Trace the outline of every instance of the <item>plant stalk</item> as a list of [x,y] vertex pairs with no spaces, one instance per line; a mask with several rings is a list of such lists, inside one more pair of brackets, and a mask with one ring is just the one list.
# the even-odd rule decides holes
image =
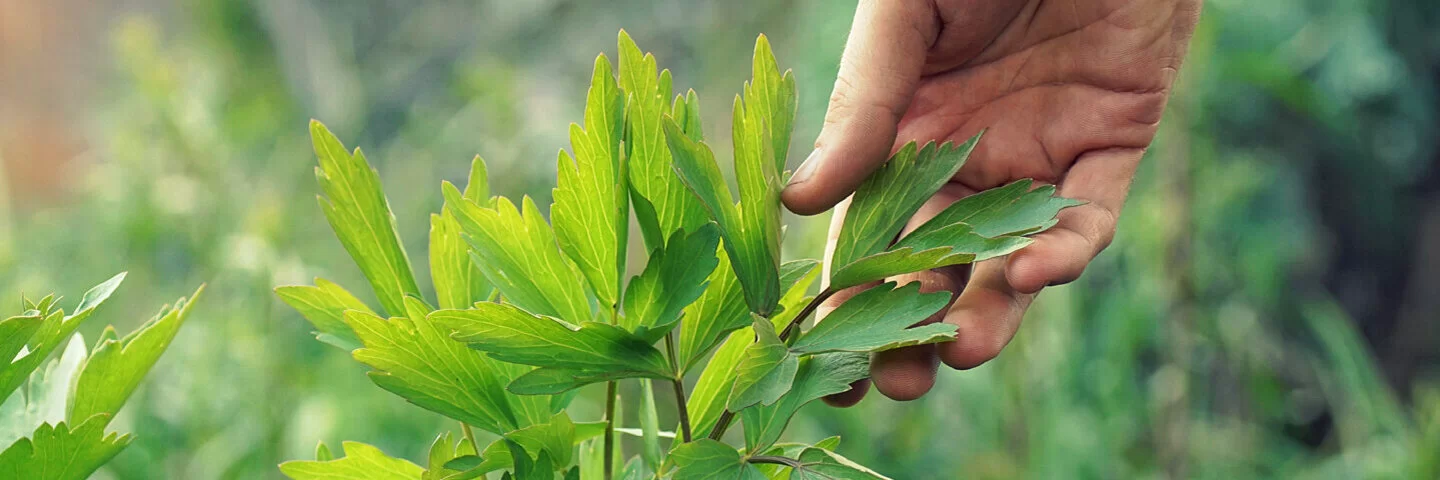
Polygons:
[[[823,290],[804,306],[800,312],[789,322],[779,336],[782,341],[788,341],[799,329],[800,324],[817,310],[820,305],[837,292],[828,288]],[[726,409],[719,417],[715,426],[708,438],[719,441],[734,419],[735,413]]]
[[692,431],[686,396],[684,391],[683,374],[680,370],[674,347],[674,335],[673,331],[666,335],[665,340],[666,351],[675,377],[671,379],[677,403],[677,410],[680,422],[681,436],[683,443],[688,443],[692,441]]
[[470,443],[477,455],[479,454],[482,448],[477,442],[472,428],[468,423],[460,422],[464,436]]
[[613,476],[614,459],[615,419],[613,418],[615,411],[617,395],[617,384],[614,380],[607,383],[606,402],[604,417],[606,423],[603,442],[603,456],[604,454],[603,466],[604,472],[602,477],[606,480],[611,480]]
[[803,468],[804,464],[794,459],[779,456],[759,455],[747,459],[748,463],[763,464],[772,464],[788,466],[796,469]]

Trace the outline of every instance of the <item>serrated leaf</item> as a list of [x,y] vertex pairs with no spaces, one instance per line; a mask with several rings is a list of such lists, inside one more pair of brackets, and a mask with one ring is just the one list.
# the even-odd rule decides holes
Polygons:
[[911,327],[941,310],[949,303],[950,292],[920,293],[920,282],[913,282],[896,288],[893,281],[864,291],[845,302],[797,339],[790,349],[797,355],[844,351],[849,352],[876,352],[908,346],[953,340],[956,330],[954,325],[940,323]]
[[798,357],[794,356],[779,338],[774,327],[768,320],[757,318],[753,324],[753,330],[756,334],[756,341],[745,350],[736,369],[734,386],[731,390],[726,407],[729,411],[738,412],[757,403],[767,405],[772,404],[791,387],[799,362]]
[[346,310],[354,310],[374,314],[372,310],[359,299],[339,285],[322,278],[315,278],[315,286],[282,286],[275,289],[276,294],[287,304],[297,311],[317,329],[317,336],[327,343],[347,351],[352,351],[361,346],[361,342],[354,332],[345,322],[343,317]]
[[440,480],[453,479],[463,472],[446,468],[445,464],[462,455],[457,451],[457,446],[450,432],[446,432],[439,435],[432,443],[427,455],[427,462],[425,470],[421,475],[421,480]]
[[683,95],[676,95],[671,108],[671,117],[675,119],[683,132],[693,141],[698,142],[703,139],[703,131],[698,96],[694,90],[690,89]]
[[112,338],[102,338],[81,367],[75,381],[67,411],[67,418],[72,424],[90,419],[99,414],[115,415],[173,340],[205,289],[202,284],[188,300],[184,298],[177,300],[173,308],[168,306],[146,323],[122,339],[113,340],[114,329],[107,327],[107,333]]
[[48,423],[53,425],[65,421],[67,403],[75,377],[88,354],[88,347],[80,333],[75,333],[71,338],[61,355],[30,374],[28,384],[0,404],[0,446],[7,445],[30,434],[39,425]]
[[[698,437],[708,436],[723,412],[734,384],[735,372],[742,356],[748,346],[754,343],[755,336],[753,328],[745,327],[731,333],[710,359],[694,387],[687,403],[691,415],[693,436]],[[810,299],[805,293],[818,275],[818,263],[812,260],[786,262],[782,269],[782,280],[787,286],[787,293],[782,299],[783,312],[771,319],[773,325],[783,329]],[[738,291],[734,294],[733,303],[740,304]],[[742,307],[738,309],[743,314],[747,314]]]
[[658,72],[655,57],[641,50],[624,30],[619,33],[620,86],[629,96],[626,108],[626,142],[628,170],[631,187],[638,199],[636,203],[637,217],[654,219],[638,222],[646,232],[647,246],[652,249],[662,245],[672,232],[693,230],[708,221],[704,209],[677,178],[672,166],[671,155],[664,136],[662,120],[667,111],[674,112],[665,104],[671,93],[671,76],[668,70]]
[[765,476],[752,465],[748,464],[740,453],[734,448],[714,440],[701,439],[680,446],[673,450],[667,460],[667,465],[673,472],[673,480],[766,480]]
[[585,110],[584,127],[571,123],[570,136],[574,157],[561,150],[558,162],[558,183],[553,193],[554,203],[551,207],[551,218],[560,247],[576,264],[603,305],[612,306],[618,304],[620,283],[619,272],[625,264],[625,248],[629,220],[627,182],[621,157],[621,137],[624,119],[624,101],[607,58],[602,54],[596,58]]
[[487,166],[483,159],[477,154],[472,160],[471,167],[463,194],[463,198],[482,206],[490,207],[492,203],[488,182],[488,171]]
[[574,262],[559,251],[553,231],[528,195],[522,201],[523,212],[506,198],[497,198],[494,208],[485,208],[461,197],[460,192],[452,185],[445,183],[442,188],[447,203],[455,214],[472,247],[475,265],[479,267],[488,281],[497,288],[507,301],[529,312],[580,322],[592,319],[592,311],[584,286],[584,276]]
[[852,382],[867,377],[869,368],[868,355],[852,353],[830,353],[811,356],[802,359],[791,390],[784,395],[773,405],[752,407],[739,413],[744,425],[744,434],[748,451],[763,451],[776,441],[796,412],[803,406],[822,397],[848,391]]
[[1079,205],[1084,202],[1055,196],[1056,188],[1052,185],[1045,185],[1031,190],[1033,180],[1023,179],[999,188],[990,189],[962,199],[952,204],[916,230],[911,235],[924,235],[928,232],[958,223],[970,224],[974,233],[984,237],[1014,236],[1034,234],[1049,228],[1055,224],[1058,212],[1066,208]]
[[506,438],[519,444],[523,447],[525,452],[534,452],[537,456],[548,454],[549,458],[553,461],[552,465],[557,468],[562,468],[570,463],[574,444],[575,426],[566,413],[562,412],[556,414],[544,423],[534,425],[505,434]]
[[353,154],[320,122],[311,120],[311,132],[314,149],[319,161],[316,176],[324,194],[317,197],[326,217],[343,246],[369,281],[386,312],[397,315],[403,313],[403,299],[406,294],[420,294],[396,226],[395,218],[384,195],[378,173],[369,165],[360,149],[355,149]]
[[440,214],[432,214],[431,219],[430,242],[430,262],[432,281],[441,308],[465,308],[473,303],[488,300],[493,289],[478,267],[474,265],[460,226],[453,213],[447,208]]
[[353,352],[356,360],[375,369],[368,374],[376,384],[418,406],[493,433],[502,434],[549,418],[549,405],[542,399],[505,396],[504,385],[528,371],[523,367],[497,361],[450,338],[450,331],[425,318],[412,319],[403,317],[386,320],[372,314],[351,310],[346,313],[345,319],[364,343],[364,347]]
[[832,451],[822,448],[806,448],[797,459],[802,466],[793,470],[791,478],[795,480],[889,480],[889,478],[850,460]]
[[746,87],[744,95],[736,97],[732,113],[732,141],[734,146],[736,179],[739,189],[739,205],[735,205],[708,144],[690,138],[674,117],[667,117],[664,127],[674,166],[682,181],[697,197],[720,229],[724,244],[751,311],[767,318],[778,304],[780,293],[778,268],[780,264],[779,239],[779,193],[781,185],[780,172],[783,168],[795,108],[794,83],[790,75],[780,76],[764,36],[757,41],[754,77]]
[[545,450],[539,451],[537,456],[532,460],[522,445],[507,438],[506,445],[512,457],[513,478],[517,480],[552,480],[554,476],[555,464],[549,452]]
[[[43,316],[37,312],[33,315],[13,316],[0,321],[0,361],[4,361],[3,365],[8,365],[26,345],[28,341],[36,331],[38,331],[44,320]],[[1,372],[4,367],[0,367]]]
[[132,440],[133,436],[114,433],[106,434],[103,429],[109,421],[109,415],[100,414],[78,423],[61,422],[55,425],[43,424],[28,438],[18,440],[0,453],[0,478],[18,479],[81,480],[85,479],[125,448]]
[[62,310],[53,308],[54,296],[47,296],[40,306],[45,307],[41,311],[43,319],[39,328],[35,330],[26,346],[21,348],[20,353],[7,360],[0,356],[0,399],[6,398],[17,388],[26,381],[27,377],[68,337],[112,294],[124,280],[126,273],[122,272],[87,290],[73,314],[66,316]]
[[620,325],[653,342],[664,336],[681,317],[682,311],[705,292],[707,279],[714,270],[719,261],[716,257],[720,234],[713,223],[706,223],[692,232],[677,232],[669,238],[664,247],[653,251],[643,272],[631,280],[624,297],[625,315]]
[[463,472],[458,475],[453,475],[445,480],[467,480],[471,478],[478,478],[488,473],[512,467],[514,462],[507,444],[511,442],[507,439],[502,438],[493,442],[477,455],[466,455],[458,457],[446,463],[443,468]]
[[1003,236],[987,238],[974,233],[970,224],[956,223],[939,228],[913,232],[900,240],[887,251],[862,258],[838,268],[831,273],[830,289],[846,288],[903,274],[933,269],[953,265],[972,263],[1009,254],[1032,243],[1030,238],[1014,236]]
[[511,305],[491,303],[481,303],[468,310],[440,310],[430,315],[430,320],[454,331],[453,338],[502,361],[542,367],[580,371],[584,373],[624,374],[629,377],[671,378],[672,374],[663,355],[648,342],[616,326],[594,322],[587,322],[575,327],[553,319],[533,315]]
[[831,260],[832,265],[847,265],[862,258],[883,252],[895,239],[905,224],[924,203],[959,170],[979,139],[979,134],[957,148],[948,143],[938,146],[933,141],[918,149],[914,142],[907,143],[857,189],[845,215]]
[[[750,325],[751,318],[743,303],[741,290],[733,270],[729,268],[728,257],[724,252],[719,252],[719,265],[710,274],[705,292],[685,310],[686,321],[682,322],[679,338],[678,356],[683,369],[688,370],[731,332]],[[783,312],[799,309],[792,301],[801,298],[817,277],[819,263],[813,260],[795,260],[783,263],[780,270],[781,284],[786,293],[782,300]]]
[[328,446],[322,441],[317,443],[315,454],[315,461],[326,461],[333,460],[334,458],[332,453]]
[[560,395],[581,387],[591,384],[637,377],[637,373],[630,371],[615,371],[611,372],[594,370],[541,367],[534,369],[511,382],[504,388],[510,393],[523,396],[538,395]]
[[344,457],[326,461],[291,461],[280,464],[280,469],[282,473],[294,480],[420,480],[424,472],[423,468],[406,460],[390,457],[374,446],[358,442],[347,441],[342,443]]

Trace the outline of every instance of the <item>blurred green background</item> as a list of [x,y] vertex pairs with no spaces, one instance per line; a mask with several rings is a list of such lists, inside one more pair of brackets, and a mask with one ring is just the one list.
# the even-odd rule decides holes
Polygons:
[[[113,427],[139,436],[98,478],[275,478],[279,461],[309,457],[317,441],[359,440],[414,460],[449,423],[371,385],[362,366],[311,338],[309,325],[274,298],[271,288],[324,276],[363,293],[363,282],[318,209],[306,120],[317,117],[376,162],[412,258],[424,258],[427,213],[438,210],[440,180],[463,181],[474,153],[486,157],[496,193],[548,200],[567,125],[579,120],[593,55],[613,51],[620,27],[705,100],[708,125],[728,125],[722,106],[748,76],[750,46],[759,32],[770,36],[782,66],[794,68],[802,96],[790,166],[798,164],[820,125],[855,1],[621,1],[168,0],[19,1],[0,4],[0,287],[19,310],[19,295],[57,291],[72,298],[119,270],[131,274],[117,295],[83,331],[92,337],[106,321],[127,331],[203,281],[212,290]],[[798,441],[843,434],[841,453],[896,478],[1440,478],[1440,157],[1440,5],[1431,0],[1209,0],[1162,129],[1133,188],[1117,240],[1074,285],[1047,289],[1002,357],[976,370],[944,373],[936,391],[914,403],[895,403],[873,394],[855,409],[810,406],[790,431]],[[789,217],[788,258],[819,257],[825,219]]]

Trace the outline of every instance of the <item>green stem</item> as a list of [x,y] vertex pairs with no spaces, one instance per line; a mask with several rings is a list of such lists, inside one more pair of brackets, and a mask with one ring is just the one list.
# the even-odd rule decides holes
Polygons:
[[603,479],[610,480],[613,478],[614,456],[615,423],[614,414],[616,405],[617,391],[617,384],[614,380],[607,383],[606,404],[604,418],[606,423],[603,444],[603,451],[604,457],[603,466],[604,470]]
[[799,469],[804,467],[804,464],[797,460],[779,456],[760,455],[752,457],[747,460],[748,463],[761,464],[772,464],[788,466],[795,469]]
[[[779,336],[782,341],[786,341],[798,332],[801,323],[816,311],[821,304],[837,292],[828,288],[818,294],[810,301],[802,309],[786,326]],[[712,430],[709,439],[720,440],[734,419],[735,413],[726,409],[717,420],[716,426]]]
[[461,421],[462,431],[464,436],[470,443],[476,454],[480,453],[482,447],[478,445],[472,427],[467,423]]
[[666,335],[665,340],[666,351],[675,377],[671,379],[677,403],[677,409],[680,423],[682,443],[688,443],[692,441],[692,433],[688,408],[683,381],[684,376],[679,367],[674,345],[673,331]]

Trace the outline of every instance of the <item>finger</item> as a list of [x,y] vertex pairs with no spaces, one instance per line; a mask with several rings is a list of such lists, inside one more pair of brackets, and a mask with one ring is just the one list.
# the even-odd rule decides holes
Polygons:
[[[821,321],[843,303],[861,292],[880,284],[880,282],[871,282],[866,284],[840,290],[822,303],[816,310],[817,323]],[[837,394],[824,397],[824,401],[831,406],[840,407],[847,407],[852,406],[860,402],[868,391],[871,383],[869,378],[852,382],[850,390]]]
[[[902,401],[914,400],[924,395],[934,386],[938,366],[935,345],[921,345],[880,352],[873,357],[871,367],[871,377],[877,391],[892,399]],[[921,292],[952,292],[951,299],[960,292],[969,274],[969,265],[960,265],[896,276],[886,279],[900,285],[919,282]],[[927,222],[957,199],[962,197],[969,192],[958,184],[947,184],[921,207],[909,221],[902,232],[902,237]],[[943,320],[949,304],[945,307],[918,324],[934,323]]]
[[1066,209],[1059,214],[1056,226],[1036,236],[1033,244],[1011,255],[1006,270],[1007,281],[1017,292],[1034,293],[1046,286],[1068,283],[1078,278],[1092,259],[1107,247],[1114,237],[1120,210],[1128,193],[1129,186],[1143,153],[1142,149],[1108,149],[1085,153],[1078,158],[1060,186],[1059,195],[1089,202],[1083,205]]
[[[880,352],[872,358],[871,377],[877,390],[891,399],[905,401],[917,399],[927,393],[934,386],[938,364],[934,345],[921,345]],[[921,291],[926,293],[937,292],[953,292],[958,292],[963,285],[968,274],[968,266],[953,266],[939,269],[898,276],[892,279],[901,285],[919,281]],[[945,317],[946,307],[942,309],[918,324],[928,324],[940,321]]]
[[967,369],[976,367],[996,357],[1015,335],[1025,311],[1033,300],[1033,294],[1025,294],[1012,289],[1005,277],[1005,258],[988,260],[976,264],[969,282],[946,314],[944,321],[957,327],[956,341],[937,344],[937,353],[941,360],[952,368]]
[[[822,290],[827,288],[832,266],[829,261],[835,250],[839,233],[843,225],[843,220],[850,203],[848,199],[836,206],[835,210],[832,214],[831,222],[827,236],[822,273]],[[837,407],[847,407],[855,405],[861,401],[869,390],[870,384],[869,378],[853,382],[849,391],[825,397],[823,400],[828,404]],[[879,281],[841,290],[824,301],[816,310],[815,314],[816,322],[820,321],[841,304],[855,295],[867,289],[879,284]]]
[[939,29],[932,2],[925,0],[866,0],[858,6],[822,130],[816,142],[816,148],[795,173],[781,197],[788,208],[798,214],[811,215],[827,210],[853,192],[891,153],[899,120],[908,107],[919,82],[927,52]]

